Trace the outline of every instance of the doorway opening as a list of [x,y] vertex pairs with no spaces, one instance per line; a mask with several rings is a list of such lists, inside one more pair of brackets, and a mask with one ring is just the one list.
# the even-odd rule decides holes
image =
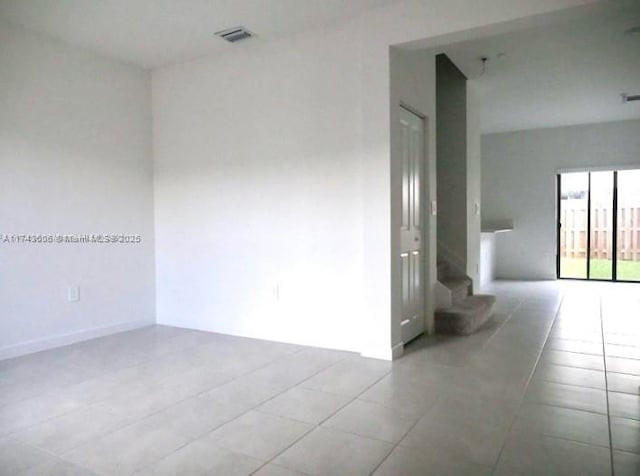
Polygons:
[[626,170],[608,170],[562,173],[557,176],[558,209],[557,264],[557,278],[562,279],[572,279],[606,281],[640,282],[640,168]]

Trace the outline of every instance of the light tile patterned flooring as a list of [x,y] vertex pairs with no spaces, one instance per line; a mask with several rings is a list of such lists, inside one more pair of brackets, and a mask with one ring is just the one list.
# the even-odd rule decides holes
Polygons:
[[615,476],[640,475],[640,285],[605,285],[598,283],[499,283],[492,290],[498,297],[495,319],[478,333],[468,338],[423,338],[409,345],[403,358],[393,363],[361,358],[354,354],[156,326],[0,362],[0,475],[173,475],[194,474],[235,475],[432,475],[608,475],[615,469]]

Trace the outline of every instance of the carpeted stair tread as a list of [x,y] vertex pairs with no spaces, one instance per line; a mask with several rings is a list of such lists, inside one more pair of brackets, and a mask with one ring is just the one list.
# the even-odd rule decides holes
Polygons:
[[454,278],[442,281],[441,281],[443,285],[449,289],[451,293],[452,305],[457,305],[467,298],[471,293],[471,287],[472,281],[467,278],[461,278],[453,279]]
[[457,312],[466,312],[473,311],[483,306],[489,305],[493,305],[495,302],[495,296],[489,295],[475,294],[477,295],[469,296],[458,304],[448,309]]
[[435,313],[435,325],[437,333],[445,334],[468,335],[472,333],[488,320],[491,316],[495,302],[495,296],[489,295],[472,295],[458,302],[451,307],[446,309],[438,309]]

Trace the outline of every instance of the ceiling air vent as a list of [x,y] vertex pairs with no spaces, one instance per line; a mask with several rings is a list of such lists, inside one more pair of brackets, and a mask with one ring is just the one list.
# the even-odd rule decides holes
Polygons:
[[255,36],[252,32],[241,26],[236,27],[217,32],[214,34],[229,42],[233,43],[250,38]]

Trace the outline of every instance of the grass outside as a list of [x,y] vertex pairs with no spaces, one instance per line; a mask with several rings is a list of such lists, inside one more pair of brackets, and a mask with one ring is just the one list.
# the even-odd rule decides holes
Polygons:
[[[566,278],[579,278],[586,279],[586,259],[582,258],[561,258],[561,277]],[[640,281],[640,261],[632,261],[618,260],[617,280]],[[590,268],[591,270],[591,279],[603,279],[607,280],[612,278],[612,263],[610,260],[598,259],[592,259]]]

